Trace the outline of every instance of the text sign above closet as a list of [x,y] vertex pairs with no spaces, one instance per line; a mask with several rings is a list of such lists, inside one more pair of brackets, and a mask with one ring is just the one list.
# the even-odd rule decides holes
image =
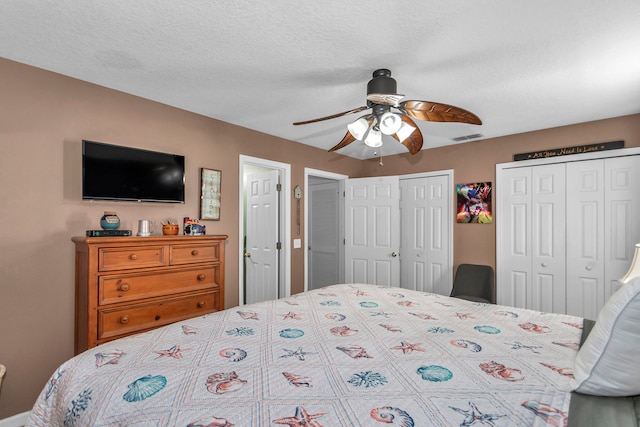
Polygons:
[[514,154],[514,161],[529,160],[555,157],[567,155],[580,154],[601,151],[624,148],[624,141],[614,141],[602,143],[576,146],[546,150],[542,150],[528,153]]

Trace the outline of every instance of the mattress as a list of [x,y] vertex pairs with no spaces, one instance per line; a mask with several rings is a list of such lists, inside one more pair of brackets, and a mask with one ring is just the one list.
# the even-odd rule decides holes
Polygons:
[[410,426],[567,426],[572,397],[569,381],[581,337],[583,318],[474,302],[411,290],[360,284],[340,284],[282,299],[237,307],[168,325],[159,329],[103,344],[66,361],[56,369],[35,403],[27,425],[42,426],[180,425],[185,426]]

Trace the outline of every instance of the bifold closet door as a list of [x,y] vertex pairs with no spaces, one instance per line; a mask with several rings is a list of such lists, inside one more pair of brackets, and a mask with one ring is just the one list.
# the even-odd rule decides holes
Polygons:
[[640,239],[640,225],[636,216],[640,206],[640,185],[639,180],[640,156],[632,156],[567,163],[567,219],[567,313],[573,315],[594,319],[606,301],[618,287],[617,280],[623,276],[632,259],[634,246]]
[[565,175],[563,163],[530,167],[521,167],[503,170],[500,178],[499,209],[501,215],[497,220],[500,231],[500,258],[498,262],[498,303],[518,307],[550,312],[564,313],[565,309]]

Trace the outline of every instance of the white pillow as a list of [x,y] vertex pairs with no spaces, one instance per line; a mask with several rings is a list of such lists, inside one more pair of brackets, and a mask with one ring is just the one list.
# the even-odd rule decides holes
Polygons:
[[574,377],[571,381],[571,386],[577,391],[581,393],[598,396],[631,396],[640,395],[640,276],[621,286],[606,303],[598,315],[595,325],[577,355],[574,368]]

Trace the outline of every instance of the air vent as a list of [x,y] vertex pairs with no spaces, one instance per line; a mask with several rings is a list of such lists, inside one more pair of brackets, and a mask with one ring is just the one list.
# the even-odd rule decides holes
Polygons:
[[452,138],[453,141],[460,142],[483,137],[483,135],[479,133],[475,133],[477,134],[472,134],[464,136],[456,137],[457,138]]

